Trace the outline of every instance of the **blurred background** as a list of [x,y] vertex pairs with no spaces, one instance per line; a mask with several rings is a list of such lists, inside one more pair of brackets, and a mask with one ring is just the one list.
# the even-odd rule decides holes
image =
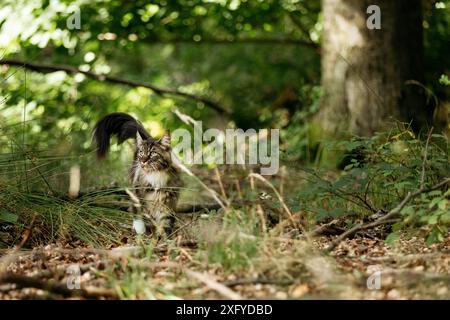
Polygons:
[[[283,154],[286,159],[307,162],[316,159],[316,144],[328,130],[332,133],[350,131],[357,134],[370,135],[383,126],[389,116],[404,115],[403,120],[409,121],[409,115],[424,114],[421,125],[433,115],[440,128],[445,130],[448,112],[444,105],[448,98],[448,90],[444,84],[449,70],[450,28],[449,1],[397,1],[400,5],[389,5],[389,1],[379,1],[382,11],[382,29],[373,31],[366,28],[365,1],[253,0],[119,1],[1,0],[0,21],[1,84],[0,88],[1,152],[10,150],[11,135],[24,142],[32,150],[54,149],[60,155],[81,155],[91,151],[90,131],[99,116],[116,111],[128,112],[138,117],[156,137],[165,129],[173,129],[183,125],[171,111],[175,107],[212,127],[269,128],[282,128]],[[405,109],[397,100],[385,97],[396,96],[408,80],[412,91],[425,93],[426,101],[414,98]],[[101,80],[101,74],[132,82],[132,86]],[[166,94],[140,86],[136,82],[177,92],[173,94]],[[355,44],[351,33],[356,30],[367,44]],[[364,20],[355,14],[360,5]],[[95,79],[75,70],[94,74]],[[183,92],[191,94],[196,98],[182,96]],[[420,101],[419,112],[413,101]],[[346,97],[342,90],[351,90]]]

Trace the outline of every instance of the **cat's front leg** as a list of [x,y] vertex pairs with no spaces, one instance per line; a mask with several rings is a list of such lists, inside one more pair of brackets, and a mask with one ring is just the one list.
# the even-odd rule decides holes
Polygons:
[[159,239],[167,239],[173,233],[175,222],[175,218],[173,213],[169,210],[158,209],[153,212],[152,216],[153,216],[152,220],[154,228],[153,229],[154,235]]

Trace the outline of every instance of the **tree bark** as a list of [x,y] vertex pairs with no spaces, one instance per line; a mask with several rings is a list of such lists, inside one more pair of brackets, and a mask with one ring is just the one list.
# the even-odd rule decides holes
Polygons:
[[[424,81],[423,58],[423,37],[421,0],[322,0],[324,25],[322,45],[322,85],[325,93],[317,120],[320,126],[329,136],[344,132],[365,136],[373,135],[377,130],[386,128],[393,118],[412,123],[415,130],[427,124],[432,115],[432,109],[426,106],[425,92],[420,84]],[[370,30],[366,23],[369,16],[366,11],[370,5],[378,5],[381,10],[381,29]]]

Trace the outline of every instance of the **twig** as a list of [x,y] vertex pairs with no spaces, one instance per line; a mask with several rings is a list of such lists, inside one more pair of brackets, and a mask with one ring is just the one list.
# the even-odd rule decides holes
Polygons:
[[15,250],[17,251],[21,249],[24,246],[31,236],[32,232],[32,230],[36,221],[37,215],[38,214],[34,213],[31,220],[29,227],[24,231],[22,235],[22,239],[20,243],[16,246]]
[[123,79],[116,77],[99,74],[89,71],[83,71],[75,67],[67,65],[62,65],[44,64],[34,63],[13,59],[0,59],[0,65],[20,66],[20,67],[34,71],[44,73],[59,71],[63,71],[69,74],[75,74],[80,73],[85,75],[88,77],[101,82],[106,81],[112,83],[126,85],[132,87],[142,87],[147,88],[159,95],[176,95],[201,102],[215,110],[221,114],[230,114],[230,111],[224,108],[215,102],[203,97],[177,90],[178,89],[161,88],[147,83]]
[[[185,166],[175,153],[172,153],[172,159],[175,166],[179,168],[187,174],[195,179],[205,190],[209,192],[215,201],[220,205],[222,209],[226,210],[227,206],[223,202],[218,196],[216,192],[205,184],[202,180],[195,175],[189,168]],[[171,111],[180,118],[183,122],[190,125],[193,125],[195,130],[195,125],[196,121],[191,117],[180,112],[177,108]]]
[[[123,246],[118,248],[108,249],[84,248],[85,247],[71,249],[63,248],[56,247],[51,249],[53,253],[60,253],[70,255],[78,255],[95,254],[108,257],[113,259],[118,258],[125,256],[135,256],[143,251],[143,247],[139,246]],[[46,252],[43,250],[23,251],[19,251],[13,252],[8,255],[8,250],[4,250],[7,252],[7,256],[0,258],[3,259],[10,256],[16,257],[33,255],[33,254]],[[192,240],[184,240],[178,245],[180,246],[194,248],[197,246],[197,242]],[[166,252],[170,247],[166,245],[158,245],[151,250],[156,253],[162,253]],[[10,260],[4,263],[4,264],[12,262]]]
[[[266,234],[267,230],[267,225],[265,216],[266,216],[264,211],[261,205],[259,204],[257,204],[255,210],[259,217],[261,222],[261,227],[263,235],[264,234]],[[250,176],[250,187],[252,191],[253,192],[255,188],[255,185],[253,176]]]
[[216,167],[214,169],[217,179],[222,195],[226,203],[229,205],[228,202],[227,196],[223,185],[219,169]]
[[240,285],[251,285],[255,284],[270,285],[275,285],[286,286],[294,284],[294,280],[286,279],[279,279],[257,278],[245,278],[243,279],[239,279],[226,281],[222,282],[222,284],[227,286],[228,287],[232,287]]
[[360,230],[365,229],[372,228],[379,225],[386,224],[398,221],[397,217],[405,206],[413,199],[422,193],[426,193],[440,188],[449,183],[450,183],[450,177],[431,187],[427,189],[421,188],[412,193],[410,191],[398,206],[388,212],[385,216],[381,217],[375,221],[370,223],[361,223],[355,226],[342,234],[331,243],[325,250],[325,252],[330,252],[345,239],[350,236],[354,234]]
[[34,288],[44,290],[52,293],[61,295],[65,297],[82,297],[88,299],[97,299],[103,297],[113,298],[117,298],[115,291],[111,289],[98,288],[94,289],[69,289],[67,286],[52,280],[43,281],[35,277],[32,277],[8,273],[0,277],[0,283],[10,283],[15,284],[17,288]]
[[[287,213],[288,217],[294,226],[296,226],[297,225],[290,210],[287,206],[283,198],[273,185],[269,181],[259,174],[255,173],[251,173],[248,177],[253,177],[263,182],[271,188],[277,197],[279,201],[286,213]],[[300,225],[301,229],[304,227]]]
[[372,257],[365,257],[364,260],[367,260],[375,262],[394,261],[404,262],[420,260],[427,260],[435,258],[440,258],[449,254],[450,254],[450,250],[446,250],[442,252],[429,253],[421,254],[399,255],[392,256]]
[[383,270],[381,271],[383,275],[393,275],[397,278],[402,277],[406,278],[409,283],[419,282],[426,281],[444,281],[448,282],[450,280],[450,276],[447,274],[434,273],[428,272],[408,270],[389,269],[387,270]]
[[241,189],[239,179],[235,179],[235,182],[236,190],[238,194],[238,198],[241,199],[243,198]]
[[177,166],[187,174],[192,177],[205,189],[220,206],[222,209],[226,210],[227,207],[225,205],[214,190],[209,187],[199,178],[188,168],[183,164],[182,164],[180,160],[177,164]]
[[23,246],[24,246],[31,236],[32,230],[36,221],[37,215],[38,214],[33,214],[32,221],[31,219],[30,226],[23,232],[21,241],[18,245],[11,249],[6,249],[6,252],[4,256],[0,257],[0,274],[1,274],[6,271],[6,268],[19,257],[21,256],[21,250]]
[[[322,235],[323,234],[330,233],[333,231],[333,227],[335,225],[339,222],[337,219],[335,219],[330,222],[319,226],[313,230],[308,233],[312,236]],[[335,232],[337,228],[337,227],[334,230]]]
[[215,280],[210,276],[205,273],[200,273],[192,270],[186,269],[183,271],[189,276],[203,283],[209,288],[219,293],[225,297],[232,300],[243,300],[242,296],[232,290],[223,284],[220,283]]
[[186,204],[177,206],[176,211],[177,214],[182,214],[184,213],[189,214],[198,212],[206,210],[206,211],[217,210],[223,207],[220,204],[216,203],[212,203],[210,204]]

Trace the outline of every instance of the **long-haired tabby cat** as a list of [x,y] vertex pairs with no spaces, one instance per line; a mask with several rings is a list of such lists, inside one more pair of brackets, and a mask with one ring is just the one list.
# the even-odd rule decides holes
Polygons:
[[141,205],[134,205],[131,210],[136,214],[139,207],[142,214],[152,222],[153,229],[158,237],[166,237],[172,232],[174,223],[174,215],[179,193],[179,189],[182,185],[179,173],[173,163],[171,153],[170,136],[167,132],[161,139],[153,138],[136,119],[126,113],[112,113],[100,119],[95,126],[93,135],[97,146],[97,158],[104,158],[109,150],[111,135],[117,135],[119,144],[130,138],[134,138],[136,143],[136,149],[130,172],[130,180]]

